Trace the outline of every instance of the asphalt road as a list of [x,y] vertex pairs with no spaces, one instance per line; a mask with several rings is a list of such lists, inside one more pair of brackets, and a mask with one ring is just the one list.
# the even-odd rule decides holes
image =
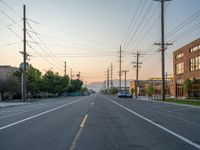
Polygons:
[[118,97],[99,95],[93,95],[93,96],[66,98],[46,100],[12,107],[0,108],[0,150],[193,150],[200,149],[200,108],[148,101],[132,99],[116,98]]

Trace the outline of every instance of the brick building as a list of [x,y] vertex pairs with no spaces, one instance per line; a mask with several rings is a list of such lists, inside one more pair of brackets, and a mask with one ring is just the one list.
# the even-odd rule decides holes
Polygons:
[[[200,38],[190,43],[175,51],[174,50],[173,57],[173,65],[174,77],[175,89],[176,97],[181,97],[185,96],[198,97],[200,96]],[[186,79],[190,79],[192,83],[192,85],[190,89],[188,94],[184,92],[183,87],[184,82]]]

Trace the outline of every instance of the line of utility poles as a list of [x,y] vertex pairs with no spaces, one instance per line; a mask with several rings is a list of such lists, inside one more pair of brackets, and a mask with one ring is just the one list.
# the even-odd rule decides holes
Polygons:
[[105,73],[105,78],[106,78],[104,82],[105,86],[104,86],[106,90],[107,88],[107,93],[109,90],[109,88],[113,88],[113,65],[112,62],[110,68],[107,68],[107,71]]
[[136,58],[136,62],[132,62],[133,64],[137,64],[132,67],[136,68],[136,73],[135,88],[135,95],[136,99],[138,96],[138,92],[139,84],[138,80],[139,76],[139,68],[142,66],[139,66],[143,63],[141,62],[139,62],[139,58],[144,55],[146,54],[141,54],[141,52],[137,51],[137,53],[132,53],[134,54]]
[[165,39],[164,36],[165,32],[164,27],[164,3],[168,1],[172,1],[170,0],[155,0],[153,1],[157,1],[161,2],[161,43],[155,43],[155,45],[160,45],[161,47],[161,52],[162,66],[161,65],[162,69],[162,91],[161,89],[162,95],[162,100],[165,101],[165,49],[166,49],[168,48],[164,46],[172,45],[172,43],[165,43]]

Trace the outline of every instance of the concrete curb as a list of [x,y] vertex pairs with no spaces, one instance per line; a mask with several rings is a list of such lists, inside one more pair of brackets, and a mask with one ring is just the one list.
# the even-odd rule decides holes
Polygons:
[[154,100],[152,100],[141,98],[137,98],[139,99],[135,99],[138,100],[149,101],[154,102],[168,104],[170,104],[178,106],[184,106],[193,108],[197,108],[200,109],[200,106],[196,106],[187,104],[181,104],[170,102],[166,102]]
[[28,104],[30,103],[18,102],[0,102],[0,108],[10,107],[22,105]]

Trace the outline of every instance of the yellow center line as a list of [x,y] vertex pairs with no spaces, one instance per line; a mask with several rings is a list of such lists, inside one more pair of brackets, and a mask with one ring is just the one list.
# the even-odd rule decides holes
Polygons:
[[88,117],[88,114],[86,114],[83,119],[80,125],[80,130],[79,128],[78,132],[75,137],[69,150],[74,150],[76,145],[76,143],[81,134],[81,133],[86,122]]
[[81,125],[80,123],[80,127],[84,127],[85,124],[88,117],[88,115],[87,113],[84,117],[84,120],[83,118]]

